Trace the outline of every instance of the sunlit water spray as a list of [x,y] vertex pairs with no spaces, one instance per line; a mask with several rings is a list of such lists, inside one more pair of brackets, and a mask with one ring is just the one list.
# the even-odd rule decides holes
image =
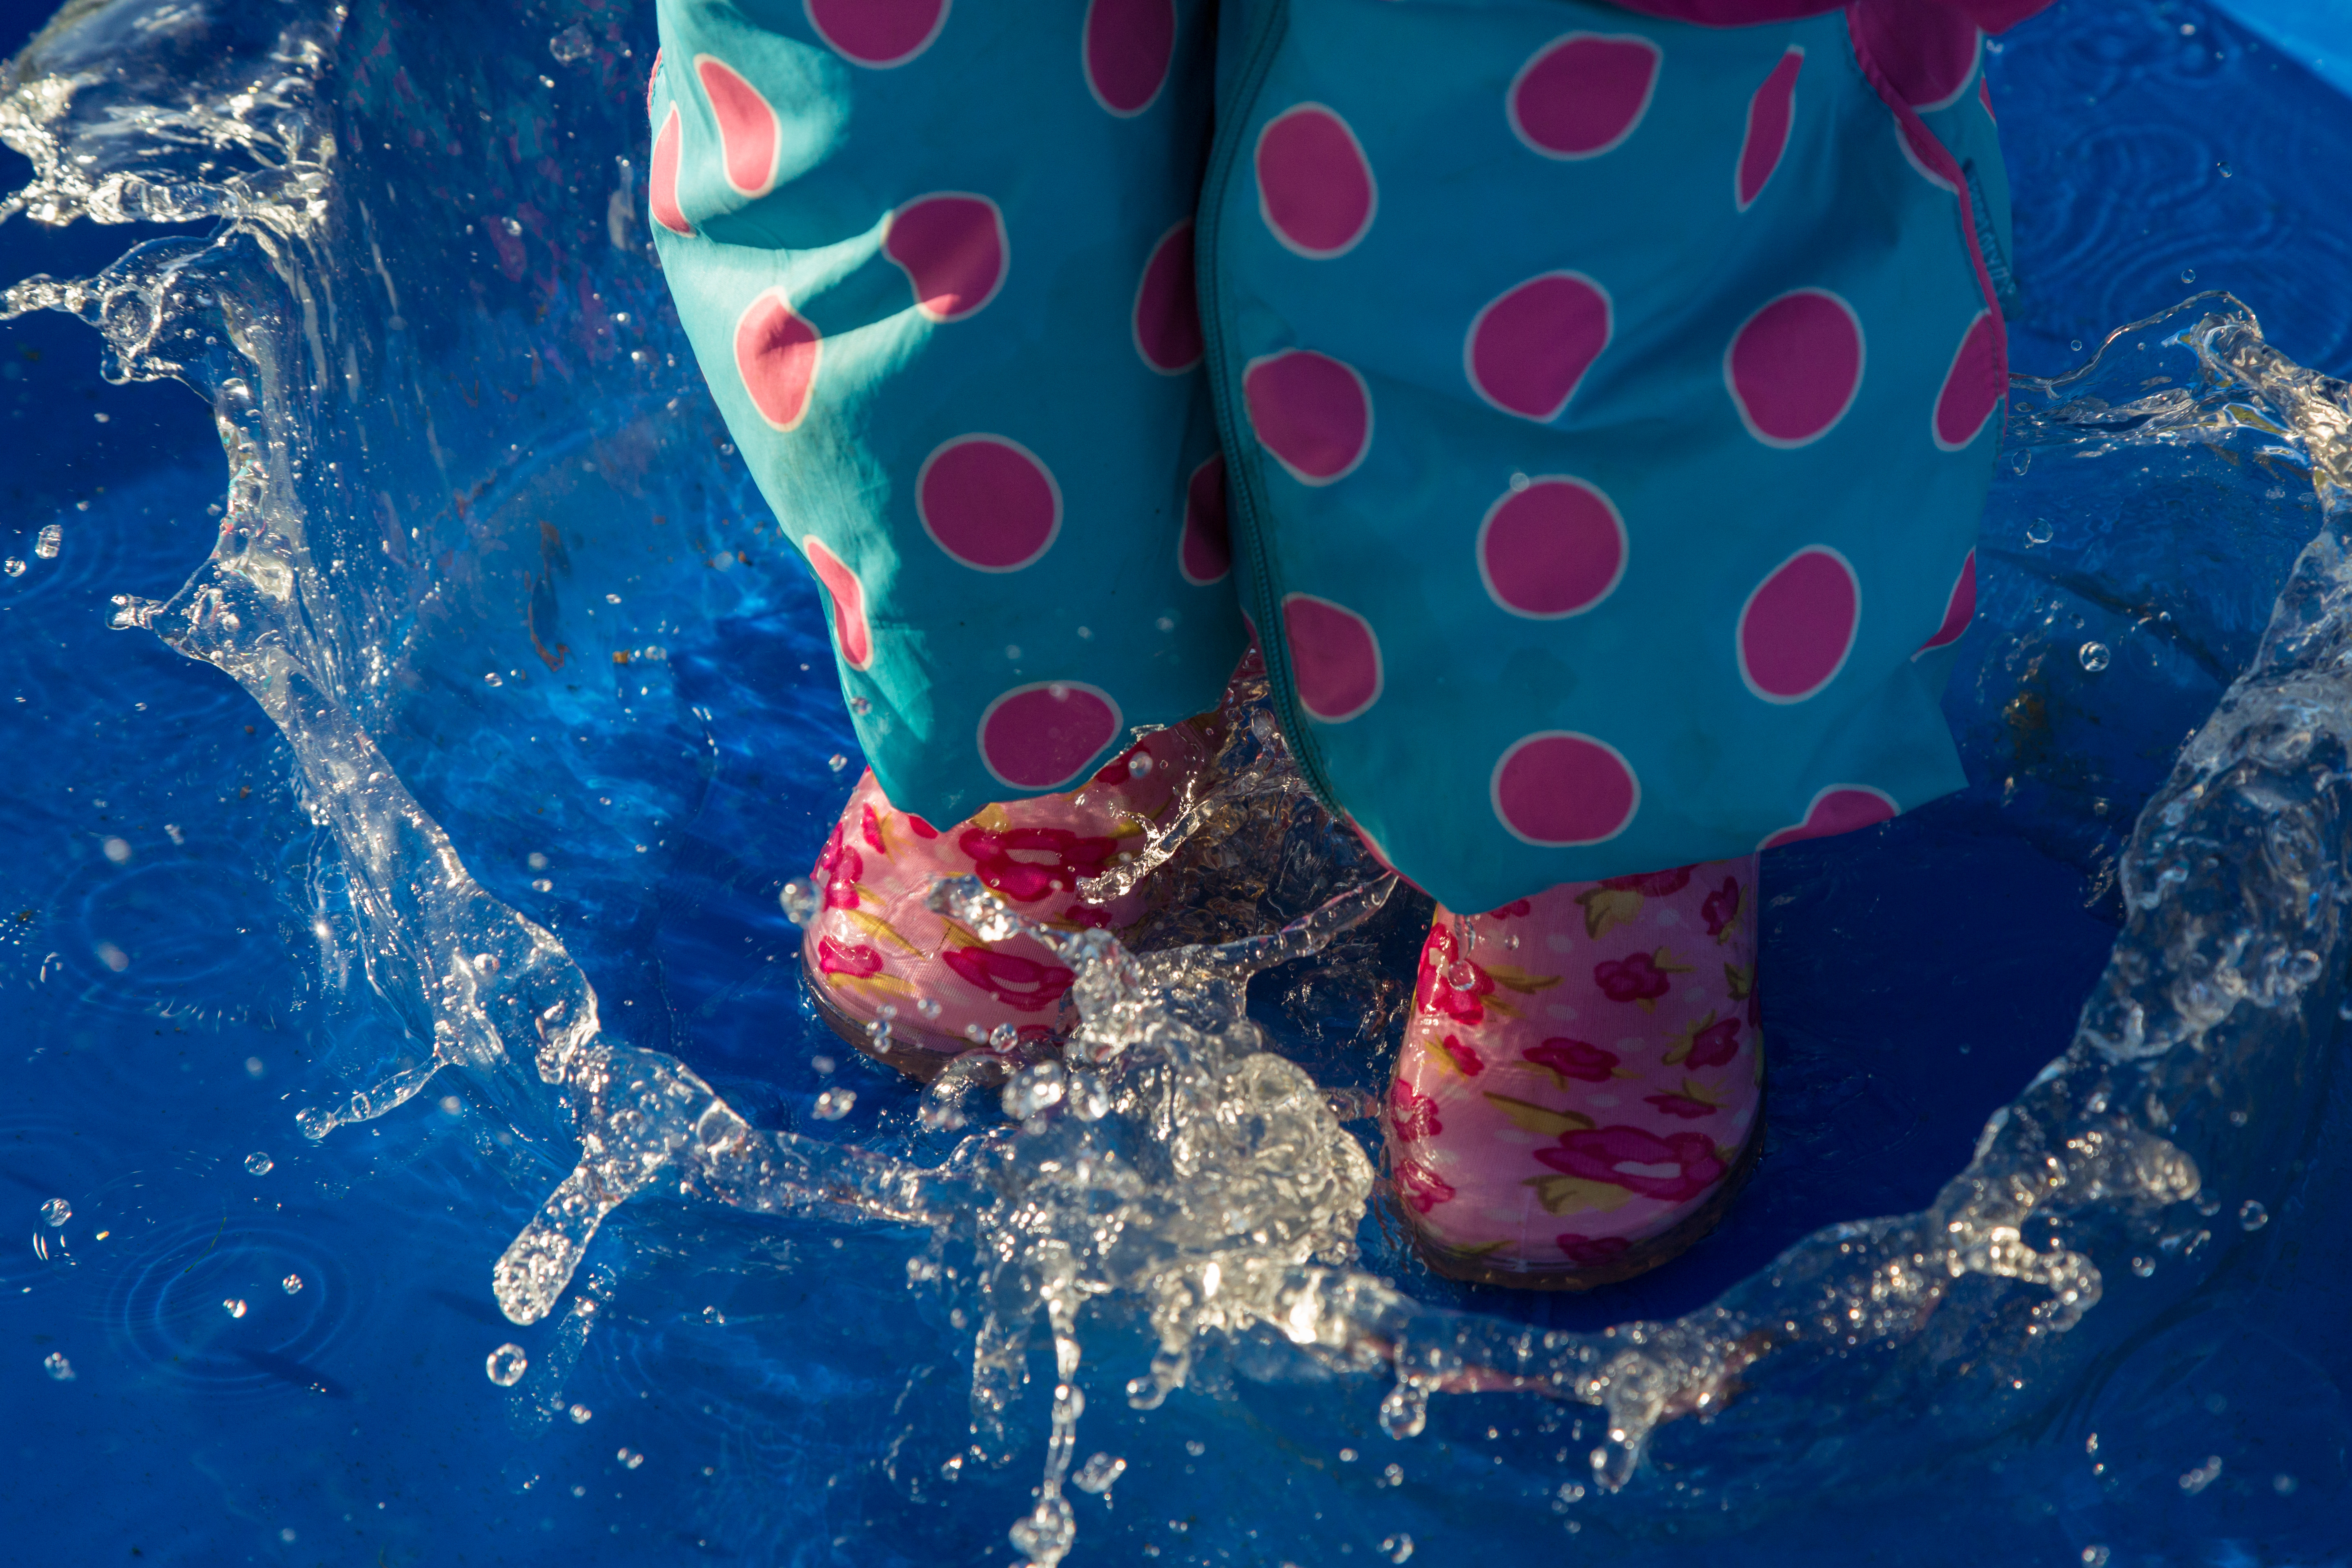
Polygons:
[[[1109,1313],[1148,1324],[1155,1350],[1127,1392],[1144,1409],[1184,1385],[1203,1344],[1264,1331],[1339,1373],[1392,1380],[1379,1419],[1393,1438],[1419,1435],[1433,1395],[1518,1389],[1606,1415],[1561,1497],[1624,1488],[1664,1423],[1736,1410],[1749,1434],[1798,1430],[1829,1389],[1875,1420],[1968,1366],[1982,1391],[1961,1429],[1997,1426],[2011,1399],[2114,1346],[2200,1277],[2216,1227],[2262,1212],[2293,1146],[2247,1112],[2296,1099],[2343,966],[2352,721],[2352,445],[2345,388],[2285,361],[2236,300],[2208,295],[2116,334],[2095,363],[2062,382],[2021,384],[2008,440],[2014,470],[2201,447],[2267,453],[2311,477],[2322,512],[2258,650],[2144,811],[2117,868],[2128,922],[2072,1047],[1987,1127],[1973,1161],[1925,1212],[1833,1226],[1689,1318],[1571,1334],[1421,1304],[1361,1268],[1358,1237],[1383,1191],[1373,1154],[1346,1127],[1367,1105],[1276,1053],[1244,1005],[1252,974],[1322,953],[1396,893],[1307,796],[1266,712],[1249,714],[1216,784],[1117,876],[1165,878],[1192,894],[1219,876],[1315,889],[1297,918],[1234,930],[1234,900],[1174,899],[1142,947],[1033,928],[968,883],[939,889],[940,907],[989,939],[1025,929],[1071,964],[1081,1025],[1061,1058],[1025,1063],[978,1047],[926,1092],[919,1121],[940,1154],[923,1160],[758,1127],[681,1060],[618,1035],[562,940],[484,889],[386,754],[383,730],[436,617],[474,587],[448,577],[453,548],[499,546],[539,560],[526,629],[550,679],[569,655],[539,596],[564,549],[555,529],[485,542],[466,498],[551,487],[562,440],[499,446],[497,403],[451,435],[436,364],[457,331],[453,289],[404,270],[428,187],[414,167],[355,153],[402,121],[374,98],[347,36],[390,13],[286,6],[260,15],[153,0],[78,6],[0,78],[0,135],[35,161],[35,181],[0,208],[43,223],[215,220],[212,235],[142,245],[93,279],[16,283],[4,310],[67,309],[101,330],[113,379],[181,378],[209,398],[230,468],[213,554],[169,602],[121,601],[118,618],[231,674],[284,733],[332,857],[318,877],[320,959],[345,1006],[326,1027],[352,1089],[299,1113],[310,1138],[382,1115],[451,1068],[520,1139],[572,1165],[493,1267],[497,1300],[519,1324],[558,1311],[601,1223],[636,1194],[933,1232],[908,1281],[952,1300],[971,1337],[971,1458],[1004,1463],[1034,1337],[1048,1336],[1055,1378],[1037,1499],[1011,1538],[1033,1563],[1057,1563],[1075,1540],[1074,1484],[1087,1322]],[[659,282],[627,295],[618,261],[644,270],[625,164],[611,188],[577,195],[572,234],[603,255],[547,325],[495,318],[477,352],[600,388],[620,412],[593,434],[604,469],[654,476],[695,460],[691,422],[640,416],[679,397],[678,342],[648,326]],[[514,277],[525,219],[496,214],[461,225]],[[558,1343],[576,1357],[606,1295],[575,1289]],[[1353,957],[1328,974],[1376,1012],[1378,987]],[[612,54],[584,33],[551,51],[567,67]],[[618,662],[657,700],[658,650]]]

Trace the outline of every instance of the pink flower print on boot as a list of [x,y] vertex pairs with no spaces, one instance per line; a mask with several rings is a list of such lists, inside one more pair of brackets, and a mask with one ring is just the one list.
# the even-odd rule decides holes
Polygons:
[[1761,1150],[1761,1058],[1755,984],[1757,862],[1751,858],[1556,888],[1467,919],[1440,909],[1423,951],[1415,1004],[1385,1101],[1391,1189],[1423,1258],[1439,1273],[1482,1283],[1580,1289],[1632,1277],[1669,1259],[1711,1231]]
[[1026,1052],[1048,1048],[1076,1022],[1068,996],[1075,975],[1041,944],[1024,936],[991,943],[927,907],[937,879],[971,874],[1027,918],[1066,928],[1129,928],[1150,909],[1152,882],[1105,905],[1082,900],[1077,884],[1109,868],[1143,842],[1145,822],[1160,822],[1182,808],[1186,784],[1210,764],[1223,738],[1223,720],[1207,718],[1154,732],[1073,792],[992,805],[945,832],[891,805],[870,772],[862,776],[819,856],[811,880],[822,892],[821,908],[803,936],[802,966],[820,1014],[843,1039],[918,1078],[929,1080],[956,1055],[1004,1034]]

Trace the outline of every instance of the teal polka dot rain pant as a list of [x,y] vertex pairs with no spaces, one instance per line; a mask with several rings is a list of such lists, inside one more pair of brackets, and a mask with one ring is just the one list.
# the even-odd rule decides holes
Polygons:
[[1711,859],[1882,820],[1964,782],[1937,699],[1974,600],[1974,544],[2005,397],[2006,190],[1979,56],[1990,1],[1659,0],[1637,8],[1556,0],[661,0],[648,206],[680,318],[743,458],[827,595],[843,683],[863,745],[891,802],[943,825],[993,801],[1073,786],[1147,727],[1210,709],[1255,635],[1307,778],[1392,864],[1454,909],[1484,910],[1552,885]]

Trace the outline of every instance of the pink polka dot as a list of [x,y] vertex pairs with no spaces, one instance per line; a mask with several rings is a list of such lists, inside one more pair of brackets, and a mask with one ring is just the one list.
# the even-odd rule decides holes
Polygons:
[[747,393],[762,419],[780,432],[795,429],[806,414],[822,357],[823,339],[817,330],[792,308],[780,287],[760,293],[738,318],[733,344],[736,367]]
[[1827,546],[1804,547],[1780,565],[1751,593],[1739,616],[1736,633],[1740,674],[1753,693],[1769,703],[1792,703],[1814,696],[1836,676],[1850,653],[1859,626],[1860,585],[1852,566],[1840,552]]
[[1360,715],[1377,700],[1383,688],[1383,668],[1377,638],[1369,623],[1360,616],[1331,601],[1295,592],[1284,597],[1282,609],[1295,689],[1302,706],[1313,716],[1328,722],[1343,722]]
[[1528,279],[1489,302],[1475,315],[1465,341],[1465,369],[1475,390],[1498,408],[1541,423],[1560,414],[1590,366],[1607,345],[1613,329],[1610,296],[1592,279],[1573,271],[1553,271]]
[[689,236],[694,231],[678,205],[677,191],[681,153],[681,122],[678,109],[673,104],[654,141],[648,173],[648,205],[652,220],[674,233]]
[[1139,279],[1130,320],[1138,353],[1151,369],[1165,374],[1181,374],[1198,364],[1204,354],[1204,341],[1198,311],[1195,279],[1192,222],[1188,219],[1170,229],[1157,243]]
[[1868,785],[1839,784],[1821,790],[1812,799],[1803,821],[1769,836],[1759,847],[1760,851],[1805,839],[1831,837],[1876,825],[1898,816],[1901,809],[1891,795]]
[[950,192],[927,195],[906,204],[890,215],[883,250],[908,277],[919,313],[934,321],[950,322],[968,318],[991,302],[1003,284],[1009,267],[1009,243],[1001,210],[992,199],[972,194]]
[[1619,836],[1633,821],[1640,805],[1641,785],[1632,767],[1617,749],[1593,737],[1571,731],[1553,731],[1530,733],[1510,746],[1497,762],[1490,780],[1490,800],[1496,816],[1515,837],[1538,847],[1575,847],[1601,843]]
[[1659,46],[1643,37],[1575,32],[1564,36],[1541,48],[1520,68],[1507,92],[1507,115],[1513,131],[1529,148],[1548,157],[1572,160],[1597,156],[1614,149],[1633,133],[1646,111],[1655,87],[1661,58]]
[[1185,517],[1180,542],[1179,563],[1181,574],[1192,584],[1204,586],[1223,579],[1230,571],[1231,558],[1224,464],[1222,455],[1213,455],[1195,468],[1187,482]]
[[1877,68],[1906,103],[1916,110],[1931,112],[1957,102],[1977,72],[1981,36],[1960,6],[1906,0],[1862,0],[1848,7],[1849,23],[1858,55]]
[[1976,601],[1976,552],[1972,549],[1966,557],[1960,573],[1948,596],[1945,614],[1937,630],[1914,655],[1915,658],[1932,650],[1947,647],[1958,641],[1967,629],[1974,616]]
[[1121,736],[1122,718],[1118,705],[1102,689],[1073,680],[1027,684],[1004,692],[985,709],[978,727],[978,745],[984,765],[997,780],[1018,790],[1039,792],[1065,787],[1086,775],[1103,751]]
[[870,666],[873,651],[870,629],[866,615],[864,589],[856,574],[813,533],[801,541],[803,552],[830,599],[836,641],[844,663],[862,671]]
[[926,458],[917,479],[917,508],[925,530],[947,554],[963,565],[992,574],[1017,571],[1038,560],[1057,536],[1063,512],[1059,486],[1045,465],[1024,447],[1001,436],[974,433],[944,442]]
[[1377,208],[1377,190],[1370,166],[1354,132],[1338,114],[1321,104],[1305,102],[1274,118],[1259,132],[1255,158],[1261,216],[1279,242],[1298,255],[1318,259],[1339,257],[1353,247],[1371,226]]
[[1807,288],[1782,294],[1759,309],[1742,324],[1724,353],[1724,380],[1748,433],[1768,446],[1787,448],[1805,446],[1831,430],[1853,405],[1864,370],[1864,342],[1858,317],[1843,299],[1826,289]]
[[772,107],[751,83],[725,62],[707,55],[695,58],[696,72],[713,112],[720,138],[722,172],[730,187],[740,195],[760,196],[770,191],[777,175],[781,149],[781,126]]
[[1569,477],[1541,476],[1521,489],[1507,492],[1487,510],[1475,541],[1479,569],[1488,593],[1497,605],[1513,615],[1538,619],[1563,618],[1589,611],[1612,591],[1622,576],[1628,555],[1627,533],[1616,508],[1600,489],[1585,481]]
[[1126,118],[1142,113],[1156,100],[1166,79],[1172,57],[1178,19],[1173,0],[1089,0],[1083,30],[1082,61],[1087,86],[1099,105],[1116,117]]
[[812,26],[831,47],[854,63],[875,68],[889,68],[903,65],[923,53],[936,38],[947,20],[951,0],[804,0],[804,11]]
[[1369,391],[1359,373],[1344,363],[1310,351],[1292,350],[1252,361],[1244,368],[1244,394],[1252,426],[1259,440],[1294,479],[1311,487],[1330,484],[1352,472],[1368,452],[1372,434],[1372,410]]
[[1933,435],[1938,448],[1958,452],[1974,443],[2002,402],[2007,387],[2005,338],[2000,322],[1990,310],[1979,311],[1967,329],[1948,370],[1934,410]]
[[1805,54],[1801,47],[1790,46],[1750,99],[1743,143],[1736,171],[1735,197],[1738,210],[1746,211],[1759,196],[1777,169],[1787,147],[1793,121],[1794,93]]

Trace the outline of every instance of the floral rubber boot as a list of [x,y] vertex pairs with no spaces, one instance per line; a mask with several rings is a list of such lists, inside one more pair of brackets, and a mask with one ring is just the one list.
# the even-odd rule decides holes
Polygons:
[[1483,1283],[1577,1290],[1633,1277],[1674,1257],[1713,1229],[1761,1152],[1763,1068],[1756,984],[1758,860],[1750,857],[1595,882],[1562,884],[1485,914],[1463,917],[1440,909],[1422,952],[1413,1009],[1383,1109],[1391,1185],[1423,1257],[1437,1273]]
[[1021,914],[1050,927],[1126,930],[1149,910],[1150,881],[1105,904],[1086,901],[1077,884],[1124,861],[1146,841],[1145,823],[1164,824],[1183,809],[1223,738],[1223,718],[1216,715],[1153,732],[1073,792],[990,805],[957,827],[942,830],[890,805],[870,770],[861,777],[811,873],[822,903],[804,931],[802,963],[819,1013],[837,1034],[865,1052],[926,1081],[975,1044],[1032,1054],[1052,1047],[1076,1021],[1067,995],[1076,976],[1043,945],[1026,936],[989,943],[926,903],[936,879],[972,874]]

